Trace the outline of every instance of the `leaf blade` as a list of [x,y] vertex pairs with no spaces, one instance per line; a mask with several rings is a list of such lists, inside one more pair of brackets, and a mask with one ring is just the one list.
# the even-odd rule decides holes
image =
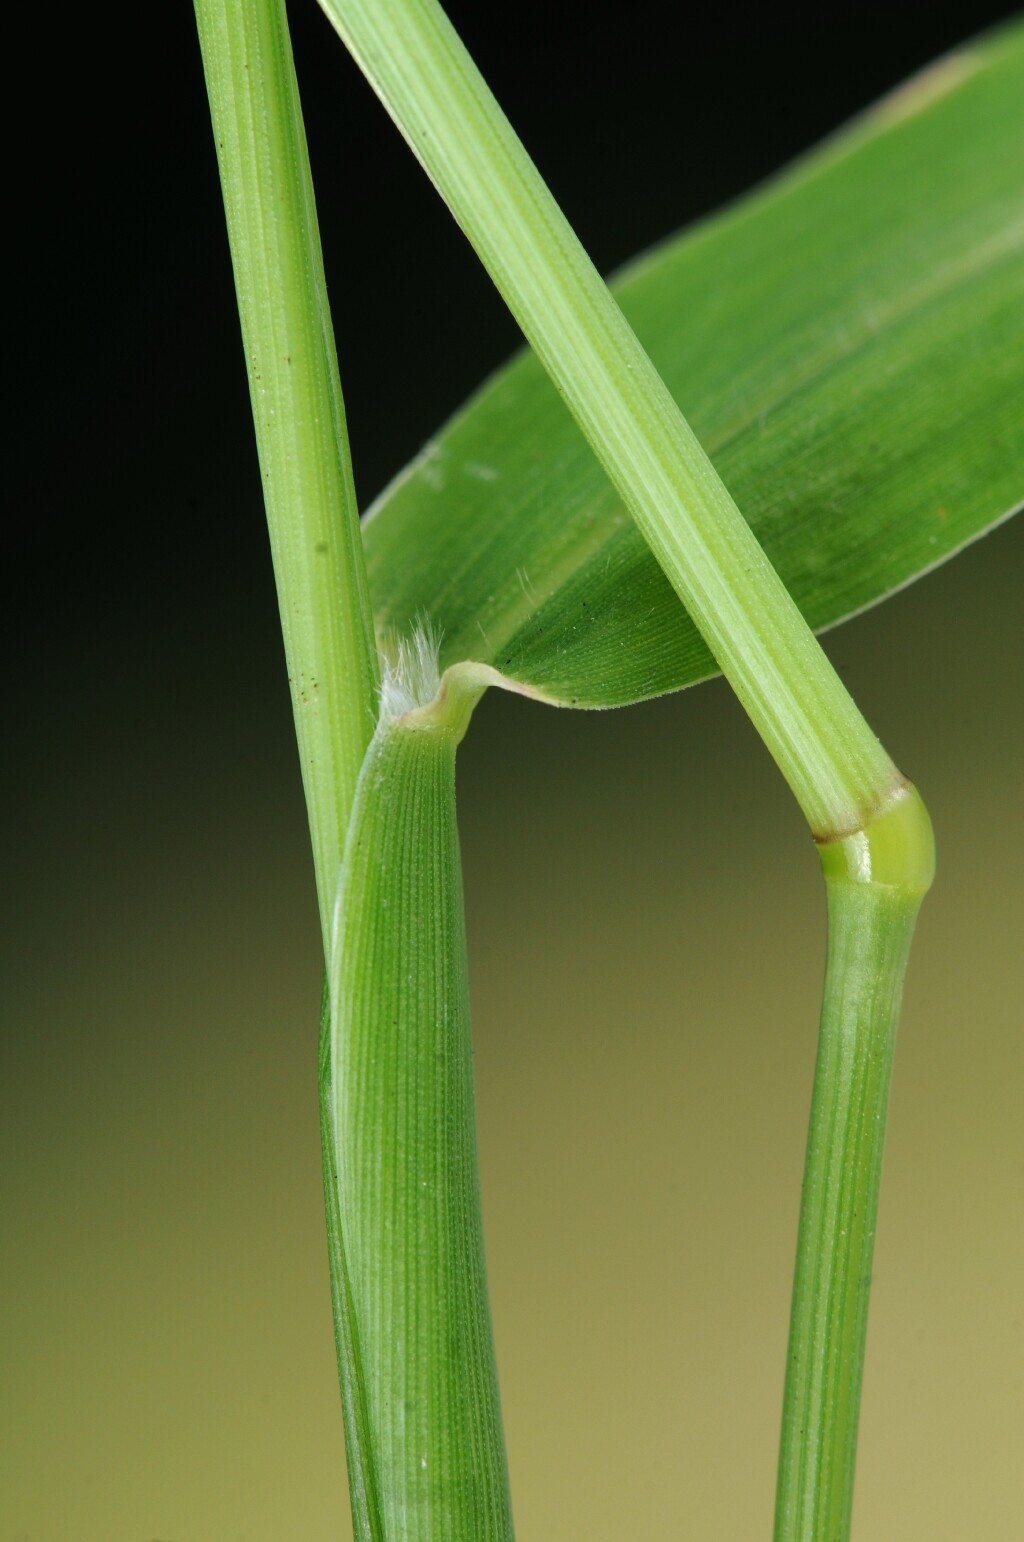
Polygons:
[[[1019,259],[1024,243],[1024,201],[1012,168],[1024,158],[1024,28],[1014,27],[941,62],[768,187],[633,265],[614,288],[619,300],[806,617],[818,629],[875,602],[981,534],[1016,504],[1024,487],[1024,328]],[[423,614],[443,633],[442,665],[475,658],[560,703],[608,707],[675,689],[715,672],[717,668],[536,361],[522,353],[483,389],[379,500],[363,528],[378,626],[405,632]]]

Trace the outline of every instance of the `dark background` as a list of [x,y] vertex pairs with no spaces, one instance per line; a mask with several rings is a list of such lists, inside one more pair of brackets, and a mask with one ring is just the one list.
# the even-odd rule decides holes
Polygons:
[[[147,618],[212,602],[254,612],[253,586],[269,584],[265,545],[252,531],[257,479],[217,180],[190,7],[128,13],[106,33],[75,14],[51,39],[31,38],[22,53],[26,74],[40,83],[40,109],[17,125],[10,326],[16,395],[11,446],[16,491],[9,531],[25,561],[14,600],[28,600],[39,631],[34,579],[44,567],[47,623],[95,624],[138,602]],[[651,7],[560,6],[525,0],[512,15],[465,2],[449,11],[599,268],[607,273],[670,232],[745,191],[935,56],[1013,11],[999,5],[831,5],[800,19],[773,8],[706,7],[686,43],[664,35],[662,13]],[[292,7],[292,23],[361,499],[366,504],[483,377],[517,347],[517,331],[478,263],[312,0]]]
[[[28,101],[9,125],[8,458],[3,1071],[8,1399],[0,1533],[33,1542],[338,1536],[345,1510],[320,1224],[313,1079],[318,931],[241,349],[192,12],[184,6],[106,16],[37,14],[12,49]],[[721,685],[609,718],[546,713],[514,701],[484,702],[460,763],[490,1254],[517,1507],[522,1536],[767,1535],[790,1261],[822,939],[816,877],[787,797]],[[1019,1276],[1005,1217],[1021,1159],[1014,1107],[1020,901],[1002,853],[1020,839],[1020,532],[1012,526],[828,643],[872,720],[937,806],[949,910],[938,895],[911,1023],[948,1010],[947,1027],[911,1029],[890,1170],[865,1423],[861,1537],[1011,1541],[1021,1524],[1011,1473],[1021,1431],[1020,1328],[1005,1281]],[[1011,12],[1004,6],[833,5],[801,20],[774,9],[681,11],[691,42],[663,33],[663,10],[525,2],[511,11],[463,3],[448,9],[599,267],[606,271],[759,181],[936,55]],[[518,339],[488,280],[312,0],[291,14],[360,496],[364,506]],[[683,964],[688,1027],[674,1033]]]

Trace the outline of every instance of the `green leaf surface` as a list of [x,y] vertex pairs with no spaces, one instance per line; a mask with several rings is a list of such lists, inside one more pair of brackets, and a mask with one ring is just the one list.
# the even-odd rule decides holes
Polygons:
[[[880,599],[944,559],[1020,505],[1024,485],[1024,29],[1020,24],[945,58],[762,190],[638,261],[613,286],[616,297],[810,624],[822,629]],[[442,667],[470,658],[491,665],[509,680],[562,705],[614,706],[676,689],[716,672],[716,664],[536,359],[524,351],[482,389],[377,501],[363,528],[378,631],[407,633],[424,617],[442,637]]]

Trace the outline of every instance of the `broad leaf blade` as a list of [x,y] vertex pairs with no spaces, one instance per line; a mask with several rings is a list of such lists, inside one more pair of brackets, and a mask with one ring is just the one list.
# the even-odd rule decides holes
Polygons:
[[[635,264],[614,287],[618,299],[811,625],[824,628],[905,584],[1001,519],[1024,494],[1024,185],[1024,28],[1018,26],[945,59],[767,188]],[[442,665],[475,658],[558,702],[612,706],[678,688],[715,672],[714,662],[535,358],[524,352],[486,386],[385,493],[363,527],[378,628],[406,632],[423,616],[442,634]]]

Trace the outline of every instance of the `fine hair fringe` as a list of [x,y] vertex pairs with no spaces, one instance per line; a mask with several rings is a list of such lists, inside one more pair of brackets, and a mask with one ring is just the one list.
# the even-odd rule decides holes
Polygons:
[[441,639],[425,618],[417,622],[411,636],[390,639],[381,647],[380,721],[385,724],[392,723],[407,713],[430,704],[437,696],[440,684],[439,653]]

